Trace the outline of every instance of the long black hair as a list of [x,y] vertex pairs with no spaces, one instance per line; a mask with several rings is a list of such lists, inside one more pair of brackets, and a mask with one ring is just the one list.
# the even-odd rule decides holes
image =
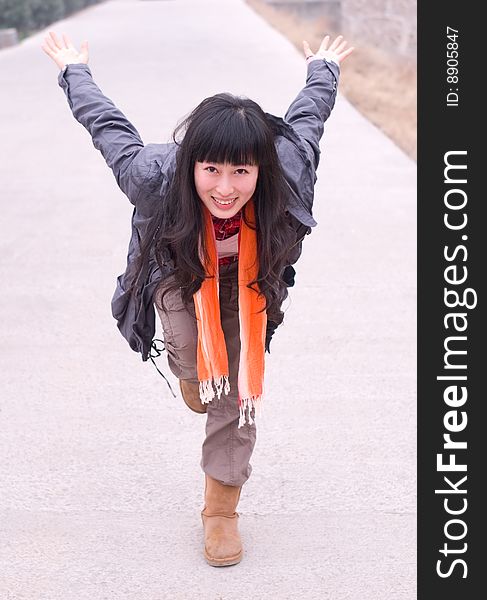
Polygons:
[[202,233],[204,225],[203,204],[196,191],[194,177],[195,161],[201,162],[258,165],[259,171],[254,196],[255,216],[259,262],[258,278],[248,285],[254,287],[256,282],[266,301],[267,318],[279,325],[284,317],[280,306],[287,295],[287,287],[282,278],[289,251],[295,241],[295,234],[288,223],[285,212],[287,189],[275,146],[276,130],[259,105],[250,99],[222,93],[205,99],[174,129],[173,140],[177,144],[176,167],[167,197],[162,200],[141,245],[139,269],[153,251],[160,267],[168,250],[176,268],[174,285],[167,289],[181,288],[183,301],[188,304],[206,276],[199,254],[200,243],[204,258],[207,254]]

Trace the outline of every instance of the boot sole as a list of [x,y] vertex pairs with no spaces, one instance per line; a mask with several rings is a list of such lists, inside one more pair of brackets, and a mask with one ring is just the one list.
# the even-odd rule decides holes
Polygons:
[[205,409],[200,411],[195,409],[187,403],[183,396],[183,399],[187,407],[192,411],[198,414],[205,414],[207,413],[207,409],[205,407]]
[[204,555],[206,560],[209,565],[214,567],[229,566],[237,564],[241,561],[243,554],[243,550],[233,557],[228,557],[224,559],[217,559],[210,557],[207,553],[205,548]]

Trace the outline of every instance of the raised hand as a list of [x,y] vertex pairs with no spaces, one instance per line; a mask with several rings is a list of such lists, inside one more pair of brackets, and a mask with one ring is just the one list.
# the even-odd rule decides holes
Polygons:
[[81,50],[79,53],[75,48],[66,34],[62,35],[63,41],[61,42],[56,34],[53,31],[49,32],[50,36],[45,38],[45,42],[41,46],[41,47],[47,55],[51,57],[61,70],[68,64],[82,63],[87,64],[88,62],[88,41],[81,42]]
[[313,53],[307,41],[303,41],[303,47],[305,56],[307,61],[311,62],[312,60],[325,59],[328,61],[332,61],[338,64],[347,58],[353,51],[354,47],[347,47],[347,41],[343,39],[342,35],[337,36],[335,40],[329,45],[330,40],[330,36],[326,35],[321,43],[319,50],[315,53]]

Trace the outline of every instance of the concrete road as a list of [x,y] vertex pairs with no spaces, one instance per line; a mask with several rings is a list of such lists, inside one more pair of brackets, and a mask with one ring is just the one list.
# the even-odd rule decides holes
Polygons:
[[[210,568],[203,559],[201,520],[204,476],[199,464],[205,422],[172,396],[152,365],[141,361],[119,334],[109,309],[116,276],[124,270],[132,210],[85,130],[75,122],[57,82],[57,68],[41,50],[42,33],[0,53],[1,308],[0,457],[0,599],[5,600],[259,600],[330,599],[411,600],[416,591],[415,310],[415,164],[340,97],[326,129],[314,210],[319,225],[306,240],[283,326],[277,331],[267,363],[266,404],[252,461],[253,473],[242,492],[240,525],[246,554],[239,565],[225,569]],[[168,142],[174,124],[204,97],[223,90],[244,94],[260,102],[266,111],[282,115],[305,81],[305,66],[300,54],[241,0],[190,0],[156,1],[113,0],[91,8],[51,27],[68,33],[76,44],[89,39],[91,69],[99,86],[137,126],[145,142]]]

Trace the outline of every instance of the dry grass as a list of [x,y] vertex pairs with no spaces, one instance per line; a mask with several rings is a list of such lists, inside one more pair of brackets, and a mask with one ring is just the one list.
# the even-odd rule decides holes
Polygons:
[[[416,160],[417,150],[416,65],[413,61],[398,57],[377,48],[350,40],[356,48],[354,52],[341,67],[340,90],[355,107],[359,111],[387,135],[412,158]],[[325,19],[306,21],[283,9],[278,9],[266,4],[261,0],[246,0],[248,4],[272,26],[284,35],[302,52],[302,40],[306,38],[312,49],[318,48],[325,33],[336,34]]]

